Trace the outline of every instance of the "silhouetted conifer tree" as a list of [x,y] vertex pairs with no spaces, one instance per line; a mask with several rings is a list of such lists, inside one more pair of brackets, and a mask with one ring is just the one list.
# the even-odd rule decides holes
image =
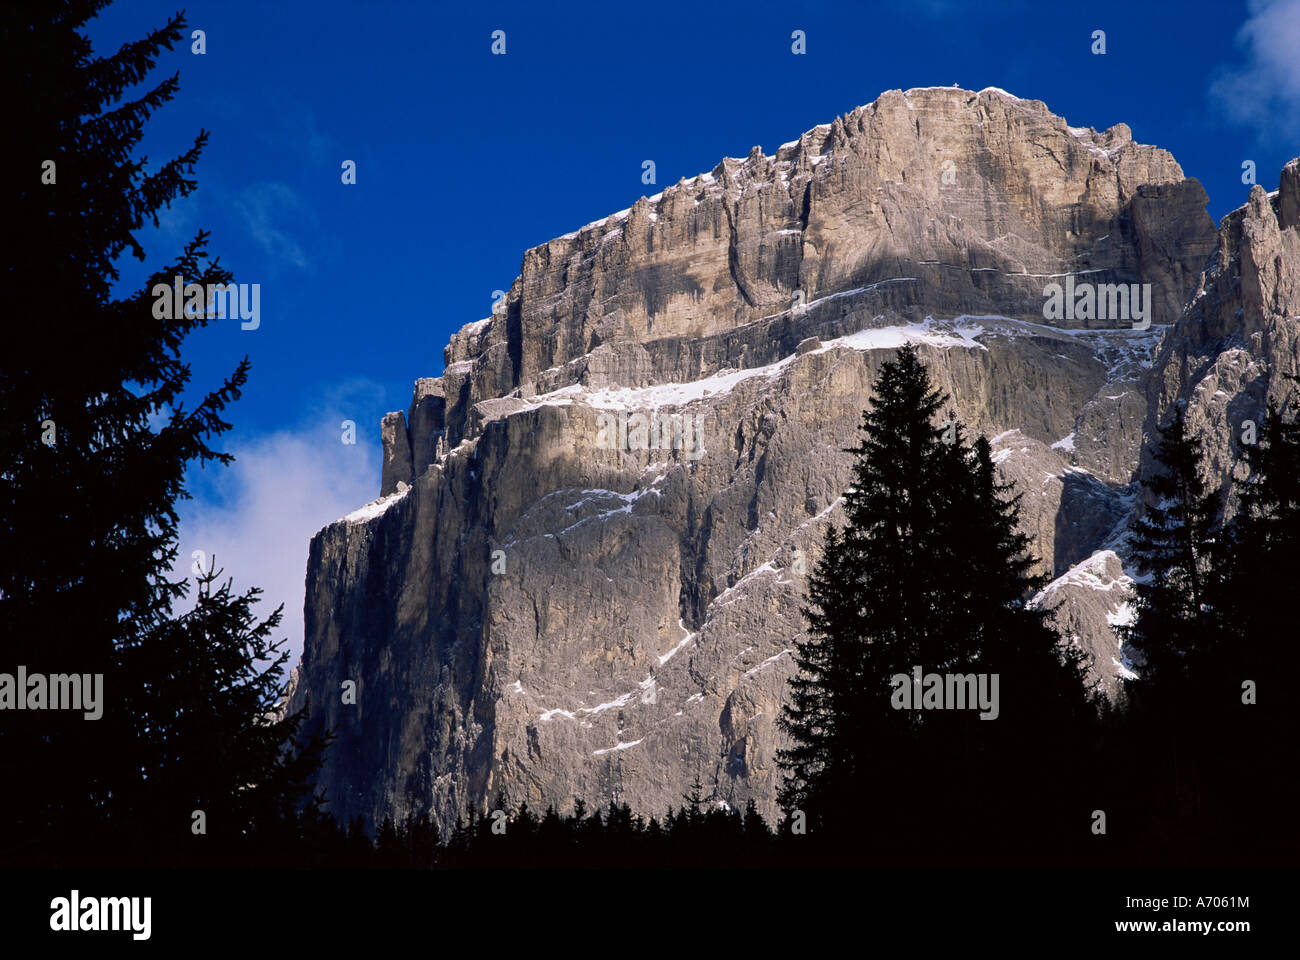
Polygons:
[[[1056,732],[1062,743],[1084,742],[1091,716],[1078,653],[1063,647],[1042,613],[1024,606],[1043,579],[1030,573],[1036,562],[1018,525],[1018,501],[995,478],[988,442],[981,437],[972,449],[956,421],[935,422],[948,399],[933,387],[914,347],[906,346],[882,366],[854,455],[852,487],[844,493],[846,527],[828,534],[826,549],[809,582],[808,639],[796,641],[798,671],[781,724],[794,743],[778,756],[786,775],[780,801],[787,810],[802,809],[828,855],[843,859],[867,855],[908,862],[985,857],[1006,825],[999,803],[1026,785],[1043,759],[1028,751],[1046,740],[1053,723],[1067,724]],[[898,709],[896,676],[912,677],[915,666],[927,674],[1001,674],[1000,691],[1013,693],[1011,719],[980,721],[977,710]],[[990,844],[980,856],[971,845],[982,841]]]
[[1187,430],[1181,405],[1168,423],[1160,428],[1155,456],[1160,468],[1145,482],[1152,500],[1135,524],[1131,555],[1141,577],[1135,584],[1135,616],[1122,632],[1140,657],[1140,679],[1132,685],[1136,696],[1148,699],[1178,693],[1189,676],[1190,655],[1215,641],[1211,599],[1216,593],[1217,568],[1214,563],[1222,505],[1221,492],[1208,490],[1201,473],[1201,444]]
[[[253,588],[245,595],[232,595],[230,581],[217,585],[221,571],[214,568],[198,578],[198,601],[191,611],[163,622],[148,637],[121,650],[121,675],[148,681],[125,689],[119,707],[132,724],[132,738],[121,746],[133,776],[119,785],[121,803],[111,811],[112,829],[131,838],[131,847],[142,852],[157,848],[158,825],[176,819],[176,811],[204,810],[206,834],[185,833],[185,853],[192,863],[229,862],[291,863],[308,821],[319,814],[310,783],[327,740],[318,737],[299,750],[286,749],[297,737],[302,717],[280,711],[284,690],[283,673],[288,654],[270,637],[280,621],[280,608],[259,623],[251,612],[260,590]],[[147,859],[153,862],[175,862],[175,841]]]
[[1300,774],[1286,745],[1300,742],[1300,718],[1292,680],[1300,673],[1300,647],[1295,638],[1295,579],[1300,566],[1300,423],[1270,405],[1255,444],[1243,445],[1248,473],[1237,473],[1238,514],[1222,538],[1218,573],[1212,580],[1215,642],[1191,649],[1187,655],[1199,740],[1205,809],[1197,830],[1214,835],[1207,853],[1218,862],[1293,864],[1300,850],[1300,831],[1293,812],[1300,806]]
[[834,824],[840,830],[864,817],[860,790],[870,769],[884,769],[887,759],[875,749],[882,739],[867,733],[905,720],[889,709],[888,674],[910,669],[929,648],[923,626],[935,583],[930,558],[941,546],[938,536],[943,509],[937,479],[945,452],[934,420],[945,399],[931,386],[914,348],[906,347],[882,367],[869,408],[863,413],[862,438],[854,453],[852,486],[844,493],[845,529],[829,534],[825,550],[809,581],[808,638],[796,643],[797,676],[792,680],[792,695],[780,722],[794,743],[778,757],[787,774],[780,799],[785,807],[805,810],[815,831]]
[[1149,502],[1134,526],[1131,557],[1139,575],[1134,585],[1133,619],[1117,631],[1134,649],[1138,677],[1125,682],[1126,734],[1142,758],[1127,778],[1133,794],[1124,818],[1134,822],[1138,858],[1167,864],[1202,852],[1209,836],[1205,829],[1212,814],[1205,797],[1206,684],[1212,681],[1204,666],[1215,659],[1222,637],[1222,584],[1225,537],[1221,528],[1222,492],[1208,489],[1201,470],[1202,444],[1188,431],[1181,403],[1160,431],[1154,454],[1159,468],[1145,480]]
[[[190,371],[179,351],[188,334],[211,321],[202,316],[155,317],[153,287],[180,274],[191,283],[223,283],[233,279],[207,252],[202,231],[137,291],[115,292],[120,256],[146,257],[137,234],[160,210],[197,187],[191,174],[208,137],[205,131],[177,158],[153,168],[135,154],[150,115],[175,96],[177,75],[135,95],[160,55],[184,37],[181,16],[107,57],[96,56],[80,31],[108,0],[50,0],[6,5],[0,20],[0,45],[8,71],[7,149],[0,151],[5,229],[12,238],[0,276],[0,299],[11,317],[0,378],[0,632],[5,638],[6,669],[22,664],[32,673],[104,674],[103,717],[89,722],[76,710],[9,713],[0,733],[0,803],[6,838],[0,841],[0,863],[58,865],[73,862],[184,862],[196,853],[190,815],[200,802],[233,817],[257,816],[242,826],[246,838],[256,833],[273,857],[283,844],[270,838],[277,815],[292,832],[300,827],[282,806],[292,781],[307,772],[279,753],[295,722],[269,714],[276,668],[256,662],[268,636],[245,615],[255,594],[201,593],[197,615],[175,618],[172,607],[190,588],[169,576],[177,555],[177,506],[189,465],[231,461],[208,442],[229,428],[220,413],[237,397],[250,369],[246,358],[220,386],[186,405]],[[209,831],[239,831],[240,825],[209,815]],[[186,699],[199,691],[215,695],[221,703]],[[200,734],[197,716],[214,725]]]

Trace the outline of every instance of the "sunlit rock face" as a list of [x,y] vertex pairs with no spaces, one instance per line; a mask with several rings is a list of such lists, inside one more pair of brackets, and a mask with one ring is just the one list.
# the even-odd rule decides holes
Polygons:
[[[914,341],[960,419],[991,439],[1001,474],[1023,494],[1023,522],[1052,586],[1035,600],[1054,607],[1063,632],[1092,656],[1091,682],[1109,690],[1130,667],[1113,632],[1131,614],[1125,540],[1154,423],[1180,398],[1193,401],[1221,469],[1233,459],[1228,429],[1245,399],[1269,396],[1271,368],[1295,368],[1297,173],[1290,165],[1278,197],[1259,192],[1216,233],[1202,190],[1163,149],[1134,143],[1124,124],[1105,131],[1070,126],[1041,103],[994,91],[929,88],[888,94],[765,155],[758,149],[525,253],[521,273],[492,317],[465,325],[447,344],[443,376],[417,380],[409,410],[385,416],[382,498],[317,533],[308,560],[305,651],[290,698],[339,735],[320,776],[333,812],[344,817],[432,812],[442,825],[496,801],[562,808],[624,801],[647,816],[677,805],[697,775],[716,801],[776,813],[778,728],[807,579],[850,479],[848,454],[880,364],[901,344]],[[1076,310],[1071,318],[1045,319],[1049,287],[1068,282],[1141,289],[1151,309],[1145,323]],[[356,704],[342,703],[343,681],[356,682]]]

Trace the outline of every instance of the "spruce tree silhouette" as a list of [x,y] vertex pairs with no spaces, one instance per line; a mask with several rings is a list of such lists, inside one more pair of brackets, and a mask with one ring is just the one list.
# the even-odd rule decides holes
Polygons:
[[1295,421],[1295,395],[1291,395],[1289,417],[1270,404],[1256,442],[1242,445],[1248,472],[1235,474],[1239,510],[1231,527],[1224,532],[1219,557],[1220,572],[1213,579],[1214,642],[1188,652],[1203,754],[1216,760],[1202,767],[1202,793],[1210,810],[1200,830],[1214,834],[1208,854],[1221,863],[1291,865],[1300,855],[1300,831],[1293,814],[1300,802],[1300,774],[1286,745],[1300,743],[1300,715],[1293,680],[1300,672],[1300,647],[1295,640],[1294,580],[1300,565],[1300,424]]
[[1225,539],[1221,529],[1222,491],[1208,489],[1202,475],[1201,442],[1187,430],[1182,404],[1160,429],[1155,455],[1159,469],[1144,482],[1149,494],[1147,508],[1134,525],[1131,554],[1139,576],[1134,584],[1133,619],[1117,631],[1133,648],[1139,677],[1125,682],[1128,735],[1145,747],[1140,764],[1128,772],[1135,795],[1123,820],[1133,822],[1141,857],[1159,863],[1181,863],[1199,856],[1212,842],[1209,825],[1213,817],[1204,797],[1206,683],[1211,680],[1204,668],[1214,657],[1221,633],[1222,611],[1216,608],[1216,598],[1221,598]]
[[[934,419],[945,399],[933,389],[914,349],[906,347],[882,366],[869,408],[863,414],[861,443],[854,449],[853,484],[844,494],[845,530],[832,532],[809,583],[808,638],[797,642],[795,660],[800,672],[791,680],[792,694],[779,722],[794,744],[778,754],[778,762],[787,773],[780,797],[783,807],[804,810],[814,834],[833,829],[842,832],[875,819],[862,791],[870,770],[890,770],[888,750],[906,740],[909,717],[890,709],[887,682],[890,674],[910,669],[929,648],[922,624],[935,587],[930,557],[940,548],[938,519],[942,512],[937,480],[944,451]],[[880,730],[897,727],[894,737],[880,737]]]
[[1087,659],[1076,644],[1064,642],[1053,625],[1053,611],[1030,606],[1026,601],[1048,584],[1048,574],[1032,572],[1037,564],[1020,521],[1021,496],[997,479],[989,441],[980,435],[969,458],[969,503],[956,511],[953,542],[959,545],[954,570],[966,569],[966,619],[974,626],[969,643],[982,670],[1000,677],[997,719],[959,726],[978,765],[968,771],[972,791],[981,794],[966,821],[971,833],[993,839],[980,857],[986,863],[1036,863],[1064,865],[1082,857],[1092,785],[1104,775],[1096,764],[1095,750],[1103,698],[1086,687]]
[[[119,665],[123,676],[149,680],[128,686],[120,708],[133,724],[131,768],[138,776],[122,788],[131,797],[131,819],[116,829],[136,831],[130,846],[144,855],[157,849],[156,830],[178,811],[203,810],[207,833],[186,836],[183,844],[172,843],[164,853],[145,856],[145,862],[176,863],[178,846],[193,864],[285,863],[306,852],[294,849],[307,827],[303,799],[312,799],[309,783],[328,738],[313,738],[299,752],[284,749],[298,737],[302,717],[279,712],[287,652],[269,638],[281,620],[279,608],[261,623],[251,613],[260,590],[253,588],[245,595],[232,594],[230,581],[217,585],[223,571],[214,567],[199,577],[197,603],[191,611],[165,622],[144,641],[122,649]],[[304,804],[315,810],[319,801]]]
[[[957,422],[935,423],[948,398],[934,388],[914,346],[908,345],[882,365],[855,454],[852,486],[844,494],[846,527],[831,533],[809,583],[808,637],[795,643],[798,670],[781,724],[793,743],[777,757],[786,774],[780,800],[787,811],[804,810],[820,856],[839,862],[864,859],[911,864],[1015,860],[1044,839],[1032,835],[1017,843],[1012,838],[1019,824],[1006,808],[1027,816],[1044,793],[1038,771],[1060,773],[1067,765],[1037,751],[1088,744],[1095,710],[1085,690],[1080,655],[1062,645],[1044,613],[1024,606],[1042,579],[1029,573],[1036,563],[1019,528],[1019,500],[996,482],[988,442],[980,437],[972,449]],[[903,674],[909,687],[915,666],[927,674],[1000,675],[1012,710],[986,722],[972,709],[898,709],[891,679]],[[1033,828],[1065,832],[1059,782],[1053,781],[1050,811]]]
[[1183,407],[1178,406],[1169,422],[1160,428],[1155,457],[1161,468],[1146,481],[1151,503],[1135,524],[1131,551],[1139,572],[1146,575],[1135,584],[1135,617],[1123,633],[1141,659],[1141,680],[1133,684],[1134,695],[1151,699],[1180,692],[1189,676],[1189,654],[1214,640],[1206,617],[1215,588],[1215,558],[1223,499],[1220,490],[1209,491],[1201,474],[1201,443],[1187,432]]
[[[0,816],[8,826],[0,846],[0,863],[55,866],[72,863],[189,862],[193,804],[180,795],[245,815],[245,794],[267,801],[254,830],[270,844],[272,799],[307,771],[277,754],[297,720],[238,714],[236,707],[265,710],[276,673],[269,664],[252,667],[267,635],[249,626],[245,614],[255,594],[206,593],[199,617],[175,619],[171,607],[188,594],[188,582],[168,579],[177,554],[177,502],[186,497],[185,474],[189,465],[231,462],[208,443],[230,427],[220,416],[248,378],[246,358],[220,386],[186,407],[190,371],[179,351],[188,334],[212,321],[202,316],[155,317],[152,287],[181,273],[189,283],[226,283],[233,277],[207,254],[202,231],[138,290],[116,297],[117,261],[123,253],[146,259],[136,233],[165,206],[197,188],[191,175],[208,137],[201,130],[187,151],[156,168],[134,155],[150,115],[176,95],[180,81],[174,75],[132,98],[161,53],[182,40],[181,15],[109,57],[97,57],[80,31],[108,0],[8,3],[0,17],[0,45],[7,67],[10,147],[1,154],[6,228],[15,238],[0,276],[0,296],[12,317],[0,385],[0,622],[7,670],[22,664],[31,673],[103,674],[103,717],[89,722],[79,712],[46,710],[8,714],[0,730],[0,778],[14,788],[0,791]],[[201,688],[226,698],[220,711],[181,697]],[[207,712],[215,727],[197,736],[190,711]],[[187,750],[201,741],[214,745],[211,753]],[[302,756],[309,767],[320,742]],[[203,647],[194,631],[204,622]],[[199,679],[197,663],[213,671]],[[166,732],[184,729],[179,743]]]

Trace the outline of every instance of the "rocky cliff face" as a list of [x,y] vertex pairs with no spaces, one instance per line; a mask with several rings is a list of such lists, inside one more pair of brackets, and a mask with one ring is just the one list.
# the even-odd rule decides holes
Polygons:
[[1188,425],[1202,436],[1211,455],[1209,469],[1217,481],[1226,479],[1239,459],[1245,422],[1262,423],[1266,403],[1280,404],[1293,389],[1290,378],[1297,375],[1300,361],[1300,231],[1300,160],[1293,160],[1282,169],[1278,191],[1268,195],[1260,186],[1253,187],[1246,205],[1224,218],[1216,253],[1171,334],[1163,341],[1149,385],[1147,434],[1167,419],[1174,402],[1186,402]]
[[[1153,471],[1156,428],[1170,419],[1176,404],[1183,406],[1189,430],[1202,440],[1206,478],[1212,485],[1225,484],[1242,465],[1243,444],[1252,442],[1269,403],[1284,408],[1300,364],[1300,160],[1293,160],[1281,170],[1278,190],[1268,195],[1260,186],[1253,187],[1246,205],[1223,218],[1216,247],[1176,324],[1162,337],[1145,382],[1146,412],[1138,474]],[[1113,643],[1113,626],[1127,622],[1132,612],[1126,602],[1132,580],[1127,572],[1127,523],[1116,528],[1097,552],[1055,580],[1037,601],[1058,608],[1061,626],[1087,648],[1099,652]],[[1132,666],[1122,654],[1111,660],[1116,673],[1128,673]],[[1225,506],[1231,514],[1237,507],[1231,496]]]
[[[511,804],[626,801],[643,814],[663,813],[697,775],[718,801],[775,813],[777,731],[805,582],[849,478],[847,455],[879,365],[902,342],[916,342],[962,421],[993,438],[1000,469],[1025,493],[1025,524],[1054,583],[1041,598],[1094,660],[1092,681],[1107,687],[1126,667],[1110,625],[1124,618],[1123,536],[1150,427],[1177,398],[1197,397],[1203,421],[1228,433],[1244,400],[1277,389],[1265,370],[1295,368],[1297,175],[1293,163],[1276,198],[1258,193],[1216,233],[1201,189],[1164,150],[1134,143],[1128,128],[1074,129],[1041,104],[994,90],[924,89],[892,92],[765,155],[758,149],[524,254],[522,270],[497,312],[452,336],[442,377],[417,380],[409,411],[385,416],[382,496],[313,538],[307,576],[305,651],[291,697],[340,734],[321,776],[336,814],[378,816],[431,810],[443,824],[503,793]],[[1046,286],[1149,284],[1149,325],[1093,309],[1045,320]],[[340,702],[344,680],[356,682],[356,704]]]

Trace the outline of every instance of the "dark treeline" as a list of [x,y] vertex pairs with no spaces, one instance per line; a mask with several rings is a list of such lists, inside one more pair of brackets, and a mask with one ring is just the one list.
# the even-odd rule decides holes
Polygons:
[[[201,232],[134,292],[114,294],[121,254],[146,259],[135,234],[172,200],[189,194],[206,133],[178,157],[153,169],[133,157],[149,115],[176,95],[175,76],[132,98],[161,53],[184,39],[181,16],[109,57],[96,57],[79,31],[107,0],[6,4],[0,38],[12,81],[13,148],[0,154],[13,245],[0,276],[0,298],[14,317],[0,387],[0,673],[104,675],[102,717],[7,703],[0,713],[0,866],[256,866],[315,867],[929,865],[1173,865],[1294,864],[1297,857],[1297,649],[1292,578],[1300,571],[1300,438],[1294,395],[1282,396],[1243,436],[1241,469],[1227,490],[1205,487],[1201,450],[1177,406],[1162,427],[1144,509],[1126,548],[1139,577],[1125,636],[1137,674],[1111,702],[1087,686],[1088,664],[1048,611],[1026,603],[1046,584],[1020,527],[1019,498],[998,479],[988,440],[967,437],[911,346],[883,364],[865,413],[844,514],[807,581],[806,636],[795,640],[797,669],[782,719],[780,820],[719,805],[729,786],[696,784],[677,810],[634,812],[625,805],[538,811],[502,799],[439,834],[429,818],[339,825],[312,784],[330,735],[303,736],[307,715],[282,713],[285,655],[273,639],[280,612],[256,619],[257,589],[235,595],[219,569],[173,580],[187,469],[231,460],[210,444],[230,427],[220,416],[248,379],[248,360],[192,401],[182,343],[210,320],[203,315],[157,316],[149,291],[178,273],[199,284],[233,280],[208,252]],[[914,672],[982,678],[980,709],[930,699],[910,678]]]
[[742,812],[704,800],[697,783],[694,794],[683,798],[683,806],[658,819],[637,816],[626,803],[590,811],[580,799],[570,813],[560,814],[552,807],[537,813],[524,804],[511,810],[502,797],[488,816],[471,810],[441,837],[431,818],[413,817],[398,823],[386,818],[371,838],[359,817],[346,830],[338,829],[328,838],[329,850],[321,865],[375,869],[540,868],[767,867],[790,861],[807,850],[793,843],[783,843],[751,804]]

